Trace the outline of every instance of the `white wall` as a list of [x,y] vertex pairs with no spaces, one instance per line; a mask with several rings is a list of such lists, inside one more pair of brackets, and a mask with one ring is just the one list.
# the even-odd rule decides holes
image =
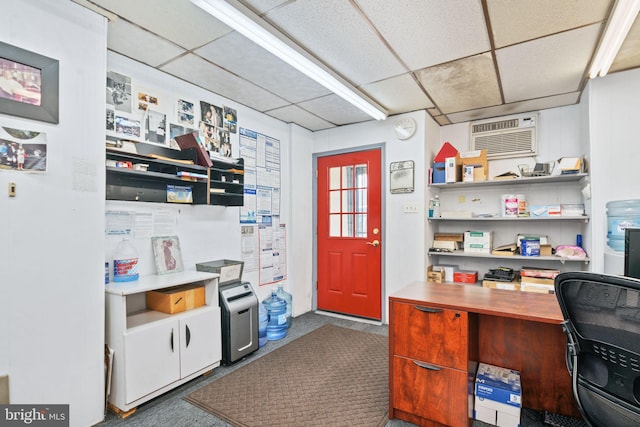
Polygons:
[[[604,272],[604,254],[607,249],[606,243],[607,227],[606,204],[611,201],[630,199],[640,199],[637,183],[640,179],[640,170],[638,163],[640,159],[640,146],[638,134],[638,120],[640,116],[640,69],[616,73],[590,81],[586,89],[589,99],[589,127],[591,150],[592,212],[591,222],[595,252],[591,254],[593,271]],[[623,274],[622,269],[614,273]]]
[[[313,153],[320,156],[354,148],[378,144],[383,144],[383,185],[384,195],[383,199],[384,219],[381,242],[383,251],[383,281],[384,319],[387,320],[387,296],[415,280],[423,280],[425,276],[425,247],[423,238],[425,231],[425,196],[426,174],[429,166],[424,163],[427,136],[432,136],[436,133],[437,125],[422,111],[402,115],[414,117],[418,124],[418,130],[412,138],[402,141],[396,139],[393,132],[393,124],[400,116],[392,117],[382,121],[373,121],[316,132],[313,136]],[[413,193],[401,194],[389,194],[389,164],[395,161],[414,160],[415,164],[414,176],[415,182],[415,189]],[[403,208],[405,203],[415,203],[419,208],[417,213],[404,213]],[[315,197],[308,206],[310,210],[316,207]],[[308,174],[308,171],[300,169],[300,174]]]
[[[16,404],[69,404],[71,426],[88,426],[102,420],[104,403],[103,373],[104,317],[103,257],[104,167],[104,108],[100,100],[104,99],[105,54],[107,25],[104,19],[69,1],[26,0],[18,2],[3,2],[0,18],[0,40],[58,60],[60,75],[59,125],[50,124],[0,115],[0,125],[43,132],[47,135],[47,173],[34,173],[0,170],[0,217],[3,233],[0,242],[0,300],[3,304],[0,314],[0,374],[9,374],[10,402]],[[6,191],[9,182],[17,183],[17,197],[9,198]]]
[[[310,183],[310,176],[291,178],[292,170],[307,167],[301,170],[309,171],[311,159],[308,155],[310,132],[295,126],[291,126],[191,84],[109,51],[108,56],[108,70],[131,77],[133,95],[137,94],[138,89],[153,95],[161,94],[161,105],[155,109],[166,114],[168,123],[177,123],[174,106],[178,98],[192,101],[199,107],[199,102],[203,101],[220,106],[228,106],[237,110],[238,118],[238,128],[243,127],[279,140],[281,145],[281,209],[280,222],[287,225],[287,249],[289,253],[287,280],[283,282],[284,286],[293,296],[294,317],[309,310],[310,268],[296,259],[295,264],[290,256],[296,253],[296,247],[310,237],[305,219],[302,215],[297,203],[304,205],[304,200],[309,197],[310,189],[305,188],[305,183]],[[107,201],[106,210],[121,210],[155,214],[167,213],[178,220],[174,229],[180,239],[184,268],[195,268],[195,263],[221,259],[242,260],[239,214],[239,207],[177,205],[150,203]],[[150,240],[147,236],[134,239],[140,258],[139,271],[142,275],[155,274]],[[245,271],[242,278],[253,283],[260,301],[270,295],[272,285],[258,286],[259,281],[257,271]],[[111,259],[114,250],[120,239],[116,237],[108,237],[105,249],[105,259]],[[232,157],[239,157],[239,134],[231,133]],[[297,138],[295,146],[290,142]]]

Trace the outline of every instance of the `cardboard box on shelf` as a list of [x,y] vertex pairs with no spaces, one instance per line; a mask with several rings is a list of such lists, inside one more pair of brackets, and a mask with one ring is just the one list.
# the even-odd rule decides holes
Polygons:
[[479,363],[475,384],[474,418],[487,423],[501,427],[520,427],[521,402],[521,393],[520,372],[483,363]]
[[441,265],[434,266],[434,268],[444,272],[444,281],[449,282],[453,282],[454,280],[454,273],[459,267],[458,265],[454,265],[440,264]]
[[159,311],[165,313],[172,314],[199,307],[205,305],[205,290],[204,286],[198,285],[187,285],[183,286],[178,286],[156,290],[146,292],[146,305],[148,309]]
[[503,282],[502,281],[488,280],[484,279],[481,285],[486,288],[497,289],[509,290],[514,291],[521,291],[521,285],[519,281]]
[[486,180],[486,176],[488,175],[488,163],[486,155],[486,149],[471,151],[460,153],[460,157],[461,163],[463,168],[467,166],[474,166],[474,181]]
[[452,157],[458,154],[458,150],[449,142],[447,141],[446,143],[445,141],[439,151],[434,158],[434,162],[444,162],[447,157]]
[[457,283],[466,283],[475,284],[478,279],[478,275],[477,271],[465,270],[457,270],[459,271],[454,271],[453,276],[453,281]]
[[444,281],[445,273],[444,271],[432,265],[428,267],[427,274],[427,281],[430,282],[441,283]]
[[432,183],[445,183],[446,181],[445,168],[445,163],[444,161],[442,162],[438,162],[434,163],[433,168],[433,174]]
[[457,182],[461,180],[461,163],[459,155],[454,156],[456,157],[447,157],[445,160],[445,182],[450,183]]
[[466,231],[464,235],[464,243],[463,247],[465,252],[484,253],[490,253],[492,248],[492,231]]

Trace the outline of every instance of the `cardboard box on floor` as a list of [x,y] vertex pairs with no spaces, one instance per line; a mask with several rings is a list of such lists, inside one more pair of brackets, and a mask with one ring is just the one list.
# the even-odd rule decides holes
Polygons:
[[475,386],[474,419],[500,427],[520,427],[521,393],[520,372],[483,363],[479,363],[477,372]]

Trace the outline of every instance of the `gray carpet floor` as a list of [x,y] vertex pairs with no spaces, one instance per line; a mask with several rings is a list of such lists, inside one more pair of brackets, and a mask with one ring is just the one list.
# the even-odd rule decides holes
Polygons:
[[[220,366],[207,376],[201,376],[138,407],[136,411],[126,419],[122,419],[111,411],[107,413],[105,420],[97,425],[102,427],[113,426],[142,427],[162,427],[166,426],[177,427],[195,427],[199,426],[220,427],[231,427],[228,423],[201,409],[183,400],[184,396],[223,376],[261,356],[325,324],[333,324],[358,330],[384,335],[388,335],[388,326],[368,323],[309,312],[294,319],[286,337],[276,341],[268,341],[266,345],[248,357],[229,366]],[[524,408],[520,422],[522,427],[543,427],[542,416],[538,413]],[[413,427],[413,424],[398,420],[389,420],[385,427]],[[474,427],[484,427],[489,425],[479,422],[474,422]]]

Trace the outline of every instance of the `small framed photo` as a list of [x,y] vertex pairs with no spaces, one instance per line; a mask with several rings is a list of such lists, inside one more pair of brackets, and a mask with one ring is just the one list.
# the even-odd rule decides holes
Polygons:
[[179,240],[178,236],[161,236],[159,237],[152,237],[152,245],[157,275],[184,271]]
[[59,120],[59,61],[0,41],[0,113],[46,122],[57,124]]

